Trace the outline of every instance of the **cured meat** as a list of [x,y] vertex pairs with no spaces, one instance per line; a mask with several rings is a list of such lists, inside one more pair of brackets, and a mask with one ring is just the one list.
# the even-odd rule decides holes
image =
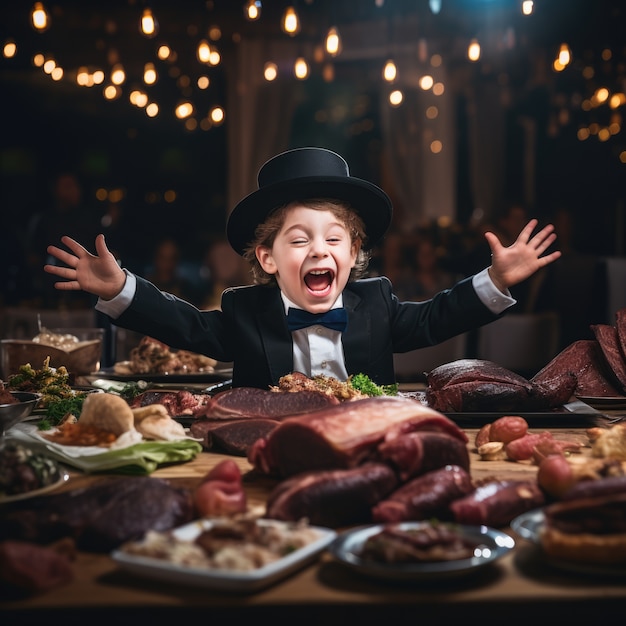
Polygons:
[[469,472],[470,462],[468,449],[466,443],[446,433],[423,431],[417,431],[403,434],[379,445],[378,450],[381,459],[392,464],[397,470],[402,481],[406,481],[411,478],[446,465],[457,465]]
[[306,415],[285,419],[265,438],[257,440],[250,449],[247,460],[261,473],[284,477],[311,470],[344,469],[355,467],[372,458],[378,445],[393,427],[402,424],[409,430],[419,430],[422,423],[428,431],[438,428],[443,432],[452,428],[459,431],[458,426],[445,416],[425,406],[416,400],[399,396],[379,396],[339,404],[329,408],[312,412]]
[[85,551],[102,553],[107,552],[130,540],[138,539],[149,530],[168,530],[193,520],[195,514],[190,491],[173,487],[165,480],[149,477],[128,476],[108,478],[90,487],[77,489],[4,505],[0,522],[0,537],[46,544],[65,537],[74,539],[78,548]]
[[545,502],[545,496],[536,481],[504,480],[488,482],[478,487],[471,493],[452,502],[450,506],[454,519],[458,523],[472,525],[485,525],[497,527],[508,525],[515,517],[529,510],[543,506]]
[[590,325],[593,332],[615,382],[622,393],[626,393],[626,361],[622,352],[618,338],[618,332],[616,328],[607,324]]
[[428,406],[442,412],[509,411],[531,411],[544,410],[563,405],[571,396],[576,384],[576,380],[573,374],[559,372],[538,382],[532,382],[517,374],[490,361],[475,359],[460,359],[440,366],[431,371],[427,376],[428,387],[425,395]]
[[530,380],[535,384],[542,384],[557,377],[571,373],[575,375],[577,383],[573,393],[578,396],[601,397],[621,395],[614,383],[610,381],[611,376],[597,340],[579,340],[571,344],[559,353]]
[[199,411],[194,414],[198,417],[209,417],[213,419],[221,418],[252,417],[276,419],[298,415],[325,408],[339,404],[339,400],[334,396],[319,391],[307,390],[296,393],[278,392],[249,387],[238,387],[219,392],[213,396],[212,400]]
[[219,450],[225,453],[237,456],[247,456],[250,447],[256,440],[267,436],[279,424],[279,420],[258,418],[232,419],[214,419],[200,418],[191,423],[189,430],[191,436],[202,440],[203,448],[207,450]]
[[217,464],[203,479],[201,483],[193,492],[194,504],[199,515],[203,517],[227,517],[246,512],[247,506],[247,496],[243,489],[241,472],[236,463],[230,459],[226,459]]
[[452,501],[472,492],[474,488],[470,475],[465,469],[454,465],[449,465],[442,468],[428,472],[407,482],[394,492],[386,499],[379,502],[373,507],[372,514],[373,520],[377,522],[395,522],[427,519],[433,517],[444,520],[451,518],[449,506]]
[[439,390],[454,385],[465,383],[474,383],[478,380],[484,382],[505,383],[523,388],[530,393],[532,386],[527,379],[491,361],[478,359],[460,359],[436,367],[427,374],[428,387],[433,390]]
[[164,391],[149,390],[135,396],[129,403],[131,408],[137,408],[154,404],[159,404],[164,406],[171,417],[186,415],[193,415],[211,402],[211,397],[206,394],[195,394],[185,390],[174,391],[170,392]]
[[265,517],[287,521],[296,521],[306,517],[311,524],[332,527],[337,527],[372,522],[372,507],[394,489],[397,485],[397,478],[393,470],[385,464],[371,463],[356,468],[303,473],[292,477],[278,484],[268,497]]

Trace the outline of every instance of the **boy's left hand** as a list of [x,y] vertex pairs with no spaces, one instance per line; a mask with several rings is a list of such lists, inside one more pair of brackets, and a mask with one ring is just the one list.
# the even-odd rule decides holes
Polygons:
[[489,270],[490,277],[498,289],[505,291],[510,287],[521,282],[543,267],[553,262],[561,256],[561,251],[555,251],[542,257],[542,255],[557,238],[552,224],[548,225],[533,236],[533,232],[539,221],[535,219],[531,219],[511,246],[504,247],[494,232],[485,232],[485,237],[491,249],[492,255],[492,264]]

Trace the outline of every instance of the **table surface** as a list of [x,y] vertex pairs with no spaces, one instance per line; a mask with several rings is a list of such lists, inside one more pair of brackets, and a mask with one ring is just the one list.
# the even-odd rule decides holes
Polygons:
[[[434,581],[394,582],[369,578],[347,568],[325,551],[316,562],[268,588],[248,594],[214,591],[146,579],[122,570],[106,555],[79,553],[75,562],[75,580],[69,584],[27,599],[0,599],[0,623],[40,623],[55,618],[54,624],[85,624],[97,616],[118,623],[131,623],[148,618],[151,623],[174,624],[180,620],[243,620],[264,618],[297,620],[299,624],[369,623],[406,618],[417,623],[449,623],[453,619],[472,619],[503,624],[526,624],[533,619],[566,619],[568,623],[588,623],[600,616],[626,610],[626,577],[594,576],[552,568],[543,558],[539,548],[516,536],[516,548],[495,563],[465,577]],[[191,462],[157,469],[152,475],[192,488],[213,467],[225,458],[234,459],[241,469],[250,507],[263,507],[268,493],[275,482],[254,472],[245,458],[204,452]],[[535,478],[537,468],[530,462],[482,461],[472,448],[477,428],[465,428],[468,435],[472,478]],[[550,429],[556,437],[587,443],[586,425],[575,428]],[[87,484],[99,478],[71,471],[67,489]]]

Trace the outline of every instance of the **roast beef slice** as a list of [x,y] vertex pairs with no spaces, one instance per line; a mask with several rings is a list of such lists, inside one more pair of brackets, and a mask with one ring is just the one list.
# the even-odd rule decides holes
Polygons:
[[200,418],[191,423],[190,430],[190,435],[195,438],[201,439],[203,447],[207,450],[214,450],[237,456],[246,456],[251,445],[258,439],[265,437],[279,424],[279,420],[250,418],[238,419],[219,419],[215,420],[204,418]]
[[613,379],[621,393],[626,394],[626,359],[622,352],[618,338],[618,332],[616,328],[607,324],[598,324],[590,326],[593,332],[599,345],[605,360],[613,376]]
[[198,416],[203,416],[215,419],[222,418],[251,417],[259,418],[278,419],[304,414],[338,404],[339,400],[334,396],[318,391],[308,390],[295,393],[281,392],[275,392],[258,388],[246,387],[238,387],[222,391],[214,395],[211,402],[199,412],[194,413]]

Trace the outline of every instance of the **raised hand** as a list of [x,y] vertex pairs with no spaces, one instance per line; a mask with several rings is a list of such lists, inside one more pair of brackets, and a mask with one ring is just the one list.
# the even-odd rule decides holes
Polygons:
[[126,278],[124,271],[120,268],[114,256],[106,246],[104,235],[100,234],[96,238],[95,243],[96,255],[92,254],[78,242],[67,236],[62,237],[61,241],[70,251],[52,245],[47,248],[47,252],[65,265],[45,265],[43,270],[64,280],[55,283],[55,288],[61,290],[82,290],[96,295],[104,299],[110,299],[117,295],[123,288]]
[[553,262],[561,256],[561,251],[556,251],[543,255],[556,238],[553,225],[548,225],[534,235],[532,235],[538,223],[537,219],[531,219],[523,229],[513,244],[507,247],[503,246],[497,236],[491,232],[486,232],[485,237],[491,249],[492,255],[492,262],[489,273],[494,284],[502,291],[526,279],[543,267]]

